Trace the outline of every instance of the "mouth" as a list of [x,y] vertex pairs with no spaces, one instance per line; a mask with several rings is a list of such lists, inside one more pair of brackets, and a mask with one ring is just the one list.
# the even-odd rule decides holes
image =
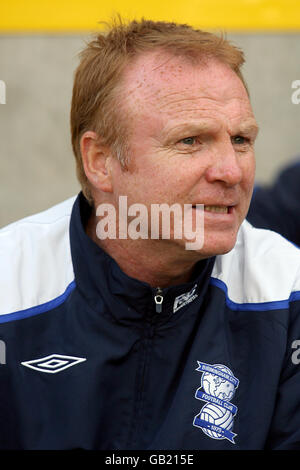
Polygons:
[[[216,205],[204,205],[204,211],[207,212],[225,214],[231,214],[234,206]],[[196,209],[196,205],[193,205],[192,208],[195,209]]]

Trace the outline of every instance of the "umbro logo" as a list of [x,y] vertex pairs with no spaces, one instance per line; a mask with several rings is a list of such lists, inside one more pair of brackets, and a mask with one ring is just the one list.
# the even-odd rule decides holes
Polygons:
[[173,313],[177,312],[180,309],[186,305],[190,303],[198,297],[198,294],[194,292],[196,292],[197,284],[195,284],[191,291],[188,292],[176,297],[174,302],[173,309]]
[[54,354],[38,359],[22,362],[21,363],[23,366],[39,371],[39,372],[54,373],[60,372],[81,362],[86,361],[86,358],[82,358],[57,354]]

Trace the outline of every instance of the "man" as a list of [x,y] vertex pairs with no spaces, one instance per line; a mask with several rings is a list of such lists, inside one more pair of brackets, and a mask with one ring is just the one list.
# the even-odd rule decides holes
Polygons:
[[[75,77],[71,115],[72,141],[83,191],[80,195],[40,214],[16,223],[1,231],[1,338],[5,346],[6,360],[1,366],[1,447],[28,449],[209,449],[213,450],[262,449],[300,449],[300,372],[297,353],[300,334],[300,258],[297,250],[275,233],[256,229],[244,221],[250,202],[254,178],[254,144],[257,128],[240,68],[243,62],[242,53],[222,38],[181,25],[144,21],[114,25],[107,34],[101,34],[84,49]],[[188,250],[186,244],[193,239],[184,232],[181,237],[175,236],[179,217],[170,217],[170,237],[165,237],[161,226],[152,238],[152,209],[158,205],[188,207],[193,228],[203,215],[204,222],[203,242]],[[139,219],[141,237],[129,235],[129,226],[134,220],[136,204],[145,209],[146,217]],[[125,196],[129,214],[125,219],[120,208]],[[102,226],[104,207],[111,215]]]
[[247,218],[251,224],[257,227],[273,230],[279,233],[296,245],[300,247],[300,188],[299,184],[300,176],[300,166],[299,157],[284,167],[279,173],[275,181],[268,185],[257,185],[252,198]]

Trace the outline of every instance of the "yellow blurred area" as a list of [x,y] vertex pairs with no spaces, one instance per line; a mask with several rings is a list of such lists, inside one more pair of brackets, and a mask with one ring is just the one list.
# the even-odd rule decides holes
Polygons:
[[120,13],[124,19],[140,18],[143,16],[148,19],[189,23],[197,27],[214,30],[247,31],[279,31],[296,32],[300,30],[300,0],[174,0],[170,1],[162,0],[143,1],[135,0],[111,0],[107,1],[81,0],[2,0],[0,4],[0,33],[65,33],[94,31],[100,28],[99,22],[110,19],[114,13]]

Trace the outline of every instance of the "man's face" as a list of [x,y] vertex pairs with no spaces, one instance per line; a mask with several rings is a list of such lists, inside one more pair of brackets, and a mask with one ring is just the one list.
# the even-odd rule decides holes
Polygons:
[[[119,195],[128,195],[128,205],[139,203],[146,205],[150,213],[151,204],[180,204],[205,205],[204,222],[204,245],[200,252],[202,258],[227,252],[233,248],[238,230],[248,211],[254,181],[255,165],[253,146],[257,131],[256,124],[246,90],[237,75],[227,66],[211,58],[207,63],[192,64],[183,58],[173,56],[163,53],[151,52],[141,56],[126,70],[122,86],[121,110],[126,116],[128,125],[129,171],[123,171],[116,160],[113,164],[113,196],[117,206]],[[186,240],[169,240],[172,247],[182,251]]]

